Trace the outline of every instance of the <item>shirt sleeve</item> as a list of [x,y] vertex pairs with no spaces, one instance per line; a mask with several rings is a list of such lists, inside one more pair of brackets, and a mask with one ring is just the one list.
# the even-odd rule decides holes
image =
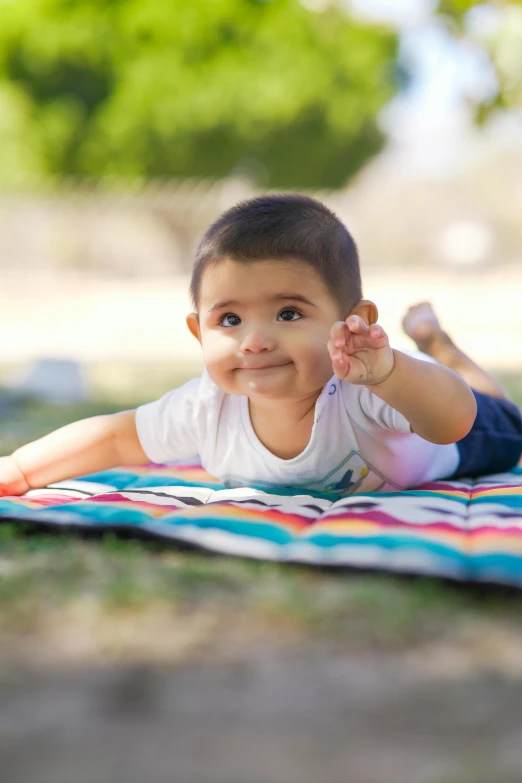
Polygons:
[[155,463],[185,459],[194,459],[198,457],[198,441],[196,415],[197,402],[201,381],[199,377],[176,389],[170,391],[158,400],[138,407],[136,411],[136,425],[139,441],[148,458]]
[[371,392],[367,387],[341,382],[341,388],[347,412],[350,417],[354,419],[365,429],[372,424],[391,432],[411,433],[411,427],[409,421],[398,411]]

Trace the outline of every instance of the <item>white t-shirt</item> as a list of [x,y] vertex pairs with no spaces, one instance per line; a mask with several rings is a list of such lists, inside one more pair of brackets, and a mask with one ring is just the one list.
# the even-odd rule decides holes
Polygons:
[[405,417],[364,387],[340,381],[335,375],[326,385],[316,403],[313,427],[310,440],[304,451],[294,458],[286,460],[273,455],[258,439],[251,423],[247,396],[223,393],[204,371],[203,376],[167,393],[160,400],[138,407],[136,417],[138,436],[143,449],[151,461],[158,463],[179,460],[199,460],[205,470],[228,488],[247,486],[267,490],[288,487],[303,491],[326,491],[341,496],[357,492],[394,491],[452,475],[459,465],[458,446],[434,444],[413,433]]

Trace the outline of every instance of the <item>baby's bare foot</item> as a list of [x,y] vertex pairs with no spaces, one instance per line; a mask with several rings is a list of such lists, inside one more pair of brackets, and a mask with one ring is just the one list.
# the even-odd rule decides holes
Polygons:
[[403,328],[407,335],[414,340],[418,349],[432,357],[441,364],[459,373],[473,389],[496,397],[509,399],[507,392],[496,379],[476,364],[454,344],[450,336],[444,332],[430,303],[425,301],[410,307],[404,316],[402,322]]
[[431,356],[441,363],[451,367],[460,361],[460,352],[454,344],[448,334],[444,332],[430,302],[424,301],[410,307],[402,320],[402,325],[407,335],[412,338],[419,350]]
[[442,336],[443,332],[439,322],[431,304],[426,301],[409,307],[402,321],[402,325],[405,332],[419,347],[431,342],[437,336]]

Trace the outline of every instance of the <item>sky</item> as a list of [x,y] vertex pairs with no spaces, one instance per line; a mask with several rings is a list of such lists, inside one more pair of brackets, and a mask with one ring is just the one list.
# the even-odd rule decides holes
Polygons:
[[[388,134],[398,165],[423,174],[445,175],[451,173],[462,158],[462,152],[473,131],[468,99],[482,99],[494,95],[496,82],[494,72],[485,54],[477,45],[452,38],[432,12],[437,3],[432,0],[347,0],[351,9],[363,18],[384,20],[396,26],[401,34],[400,52],[403,62],[414,75],[411,85],[383,111],[381,122]],[[478,34],[495,24],[495,10],[485,4],[473,12],[470,22]]]

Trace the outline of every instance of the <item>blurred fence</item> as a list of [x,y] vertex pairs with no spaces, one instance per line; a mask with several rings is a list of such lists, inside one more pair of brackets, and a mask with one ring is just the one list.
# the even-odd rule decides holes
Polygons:
[[[150,184],[126,191],[66,183],[47,193],[0,194],[0,271],[59,273],[69,270],[86,272],[97,276],[158,277],[189,273],[194,250],[205,229],[224,209],[258,192],[248,180],[230,179],[217,181],[189,180]],[[347,223],[360,248],[363,267],[419,267],[427,269],[450,267],[478,270],[514,264],[522,266],[522,153],[491,162],[454,178],[422,181],[405,180],[390,171],[385,159],[376,159],[346,191],[312,193],[329,205]]]
[[[185,315],[192,308],[188,295],[188,277],[195,248],[206,228],[224,209],[258,192],[250,182],[238,178],[218,181],[192,180],[150,184],[127,191],[66,183],[46,193],[0,194],[0,364],[24,362],[44,357],[90,362],[176,362],[190,364],[201,360],[199,348],[185,326]],[[390,156],[375,159],[346,191],[314,193],[344,220],[356,239],[362,259],[364,294],[378,303],[380,318],[398,349],[405,343],[400,324],[404,310],[416,300],[431,299],[447,328],[470,355],[491,368],[519,370],[522,327],[522,150],[517,154],[496,157],[451,179],[409,180],[390,164]],[[486,317],[494,310],[501,318]]]
[[240,180],[209,181],[186,180],[161,184],[153,182],[139,190],[131,189],[127,192],[105,190],[84,185],[65,183],[51,193],[0,195],[0,268],[21,272],[37,269],[42,272],[54,273],[67,270],[84,271],[95,275],[158,276],[189,272],[193,250],[205,228],[227,206],[253,194],[253,189]]

